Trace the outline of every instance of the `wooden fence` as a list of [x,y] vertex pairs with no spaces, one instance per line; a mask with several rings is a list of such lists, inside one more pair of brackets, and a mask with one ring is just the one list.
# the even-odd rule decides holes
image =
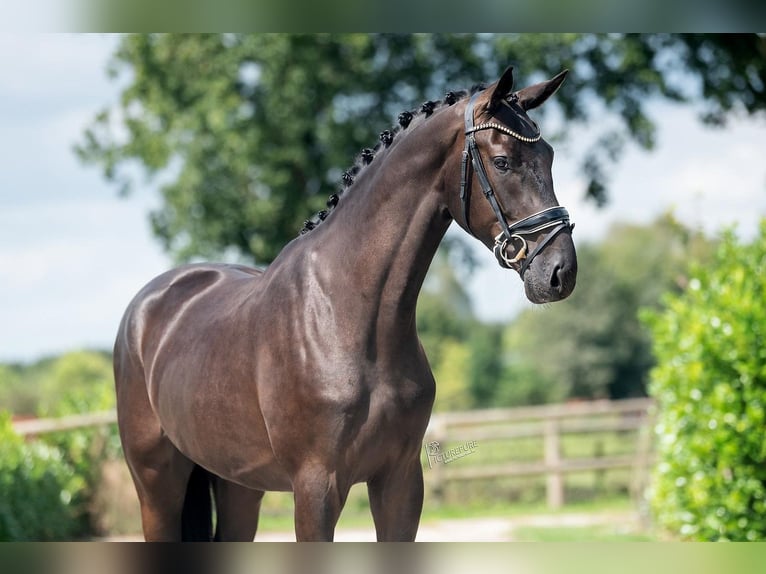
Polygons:
[[[564,505],[564,477],[567,473],[616,469],[627,469],[631,472],[630,489],[633,495],[638,496],[645,486],[652,461],[652,399],[631,399],[618,401],[603,401],[504,409],[495,409],[456,413],[443,413],[433,415],[425,436],[425,453],[430,467],[426,473],[426,485],[438,499],[448,482],[530,476],[544,476],[546,481],[546,495],[548,506],[554,509]],[[473,447],[484,450],[492,447],[494,441],[541,437],[543,455],[540,460],[508,462],[480,465],[470,464],[468,459],[457,464],[445,464],[468,455]],[[593,435],[607,433],[634,434],[629,454],[607,454],[596,452],[590,457],[566,458],[562,451],[562,438],[568,434]],[[428,454],[440,451],[448,456],[434,457]],[[597,451],[600,443],[593,441]]]
[[[644,488],[653,459],[651,434],[653,401],[649,399],[631,399],[619,401],[602,401],[528,407],[433,414],[424,439],[424,453],[429,467],[426,471],[426,484],[437,500],[449,482],[529,476],[545,476],[547,503],[552,509],[564,505],[564,477],[566,473],[628,468],[631,472],[631,492],[636,495]],[[494,441],[530,438],[542,437],[543,457],[539,460],[477,465],[446,463],[471,453],[472,444],[483,450],[490,448]],[[562,451],[562,437],[572,434],[595,435],[595,433],[636,433],[632,453],[611,455],[599,453],[583,458],[565,457]],[[33,436],[45,433],[116,424],[115,410],[53,419],[37,419],[18,421],[13,424],[15,431],[24,436]],[[435,445],[430,452],[429,445]]]
[[34,436],[47,433],[79,429],[84,428],[104,426],[117,423],[116,411],[112,410],[103,412],[89,413],[56,418],[39,418],[16,421],[13,422],[14,431],[18,434],[25,437]]

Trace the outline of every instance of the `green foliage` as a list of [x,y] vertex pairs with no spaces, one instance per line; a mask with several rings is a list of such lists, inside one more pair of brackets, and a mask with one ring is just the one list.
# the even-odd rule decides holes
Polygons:
[[555,397],[556,386],[543,379],[535,367],[527,364],[520,364],[514,361],[513,347],[509,346],[505,334],[506,326],[499,324],[479,324],[467,341],[470,352],[470,362],[467,380],[473,408],[512,407],[557,402],[565,397]]
[[0,403],[4,408],[17,415],[33,415],[49,417],[103,410],[114,408],[115,401],[111,357],[110,353],[91,351],[74,351],[54,357],[45,358],[30,364],[0,364]]
[[17,415],[58,416],[109,409],[114,407],[114,395],[111,357],[110,353],[91,351],[75,351],[52,357],[45,358],[30,364],[0,364],[0,403],[4,408]]
[[107,354],[90,351],[77,351],[61,355],[52,362],[42,380],[42,394],[38,410],[39,416],[54,417],[80,413],[108,410],[115,407],[115,398],[111,356]]
[[667,309],[661,313],[646,314],[654,337],[654,350],[658,363],[652,374],[650,391],[658,403],[659,462],[654,475],[652,504],[660,525],[681,538],[695,540],[766,540],[766,223],[764,219],[758,236],[750,245],[741,245],[732,232],[725,233],[711,264],[696,266],[686,290],[667,299]]
[[428,273],[423,291],[418,301],[417,314],[418,333],[432,368],[437,383],[436,390],[435,411],[470,409],[472,403],[467,383],[470,373],[470,351],[466,342],[473,330],[483,327],[474,317],[468,295],[456,277],[454,268],[444,250],[439,250]]
[[544,394],[544,402],[556,402],[570,398],[623,398],[646,395],[646,376],[653,363],[649,332],[639,323],[638,310],[643,307],[658,307],[661,294],[669,290],[677,290],[687,281],[685,269],[689,259],[704,258],[711,245],[702,235],[685,229],[670,216],[664,216],[649,226],[615,225],[602,243],[578,245],[578,284],[570,299],[545,309],[535,308],[524,311],[506,332],[506,346],[510,353],[510,368],[526,374],[526,387]]
[[79,517],[81,511],[76,502],[85,485],[83,479],[65,459],[60,450],[40,442],[25,443],[12,429],[9,414],[0,410],[0,541],[43,540],[54,540],[69,539],[83,534]]
[[[89,351],[65,353],[53,361],[43,383],[43,395],[39,411],[42,416],[59,417],[68,415],[109,410],[115,407],[115,397],[111,358],[108,354]],[[60,451],[64,459],[82,479],[84,486],[73,499],[73,503],[81,509],[80,518],[82,532],[90,531],[94,521],[90,514],[91,502],[98,486],[102,464],[109,457],[114,458],[121,452],[117,427],[82,429],[44,435],[41,440]]]
[[[548,139],[564,139],[567,133],[581,133],[586,125],[594,140],[578,146],[588,196],[601,205],[607,200],[607,171],[630,141],[646,149],[653,148],[655,127],[644,107],[651,96],[677,101],[703,101],[710,121],[721,123],[730,112],[762,113],[766,107],[764,38],[755,35],[493,34],[324,34],[129,35],[124,38],[112,62],[112,74],[126,73],[127,81],[119,105],[98,114],[76,149],[83,160],[100,166],[125,194],[132,188],[136,165],[148,176],[160,176],[163,203],[151,216],[153,231],[177,260],[233,256],[265,264],[299,231],[304,219],[324,205],[326,196],[337,191],[341,174],[361,147],[372,146],[381,130],[388,128],[402,109],[411,109],[424,99],[438,98],[448,90],[469,87],[478,81],[495,79],[508,64],[514,64],[518,86],[549,77],[568,67],[572,72],[552,102],[535,114],[557,109],[567,124],[561,134],[547,134]],[[618,122],[603,121],[606,114]]]
[[30,413],[36,411],[37,397],[32,390],[23,386],[20,373],[17,367],[10,365],[2,364],[0,367],[0,402],[4,407],[12,412],[23,413]]
[[[114,409],[115,399],[111,360],[110,354],[91,351],[77,351],[42,360],[30,365],[0,365],[0,394],[8,398],[7,405],[20,414],[36,413],[40,416],[55,417]],[[56,532],[67,532],[81,535],[92,531],[91,503],[100,479],[101,463],[109,457],[116,457],[120,451],[119,439],[116,427],[109,428],[76,430],[43,435],[33,443],[25,444],[23,452],[31,467],[20,467],[15,470],[17,478],[29,481],[27,488],[49,504],[47,490],[56,476],[76,480],[77,488],[68,489],[65,518],[70,523],[65,527],[62,523],[56,526]],[[33,505],[21,523],[24,528],[34,528],[42,507]],[[42,464],[45,459],[51,461],[53,475],[44,475],[35,465]]]
[[441,360],[434,364],[433,371],[436,382],[436,396],[434,408],[435,412],[448,411],[461,411],[470,409],[474,404],[467,385],[470,375],[469,367],[470,363],[470,355],[467,346],[453,339],[446,339],[441,346],[442,353]]
[[468,368],[468,383],[470,392],[473,399],[473,407],[478,408],[496,406],[495,398],[498,389],[504,385],[504,367],[502,351],[502,328],[498,325],[489,324],[473,330],[468,341],[468,346],[470,357]]
[[506,331],[503,340],[503,348],[505,352],[503,356],[503,376],[496,388],[490,406],[499,407],[510,407],[556,403],[563,402],[567,398],[564,387],[547,378],[541,371],[541,365],[534,364],[520,356],[514,350],[513,342]]

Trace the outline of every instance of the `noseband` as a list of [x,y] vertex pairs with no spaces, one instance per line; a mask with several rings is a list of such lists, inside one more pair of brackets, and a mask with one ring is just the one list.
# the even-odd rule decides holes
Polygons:
[[[502,268],[510,268],[521,261],[519,272],[522,279],[531,262],[555,237],[558,233],[564,230],[571,232],[575,225],[570,222],[567,209],[561,206],[555,206],[542,210],[509,225],[501,209],[486,172],[474,136],[475,132],[486,129],[495,129],[526,143],[533,143],[542,139],[539,130],[534,137],[525,137],[498,123],[491,122],[474,125],[473,111],[478,92],[470,98],[465,110],[465,147],[462,154],[461,169],[462,173],[460,191],[464,220],[467,230],[473,235],[469,222],[469,213],[468,192],[470,188],[469,167],[469,158],[481,185],[483,192],[494,212],[502,230],[494,239],[493,252]],[[531,253],[527,253],[528,249],[527,241],[524,236],[533,235],[547,229],[552,229],[537,244]],[[507,254],[508,245],[515,242],[519,243],[513,258]]]

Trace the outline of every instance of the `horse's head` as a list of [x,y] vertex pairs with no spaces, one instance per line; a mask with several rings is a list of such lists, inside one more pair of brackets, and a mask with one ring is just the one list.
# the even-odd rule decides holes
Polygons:
[[572,226],[566,209],[559,206],[554,193],[551,171],[554,150],[541,138],[538,126],[527,116],[527,111],[539,106],[558,89],[567,72],[562,73],[552,79],[514,92],[511,67],[497,82],[466,100],[463,117],[464,145],[461,162],[460,186],[457,193],[449,194],[449,212],[462,227],[479,239],[493,251],[501,266],[517,270],[523,279],[527,298],[537,304],[565,299],[574,289],[577,271],[576,255],[571,235]]

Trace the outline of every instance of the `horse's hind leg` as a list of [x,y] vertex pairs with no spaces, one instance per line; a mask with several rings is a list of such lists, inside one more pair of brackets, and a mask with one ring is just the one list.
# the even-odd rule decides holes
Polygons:
[[378,541],[414,541],[418,528],[422,508],[424,491],[422,469],[419,458],[412,461],[393,467],[368,482],[368,493]]
[[120,349],[119,344],[115,349],[115,381],[116,385],[118,424],[124,453],[139,499],[144,536],[147,541],[180,541],[182,537],[182,514],[187,488],[194,463],[181,454],[163,432],[159,422],[150,405],[142,373],[139,368],[133,368],[134,363]]
[[182,516],[187,487],[194,464],[180,453],[161,432],[151,433],[145,428],[140,437],[130,438],[121,432],[125,454],[139,499],[144,536],[147,541],[182,541]]
[[253,541],[257,528],[261,502],[264,495],[264,491],[250,489],[215,476],[213,482],[217,519],[215,537],[215,541]]

